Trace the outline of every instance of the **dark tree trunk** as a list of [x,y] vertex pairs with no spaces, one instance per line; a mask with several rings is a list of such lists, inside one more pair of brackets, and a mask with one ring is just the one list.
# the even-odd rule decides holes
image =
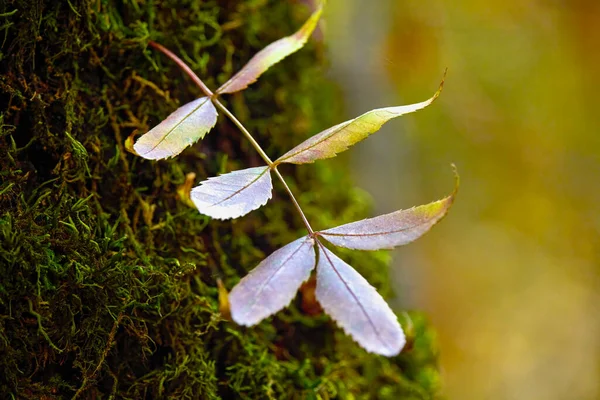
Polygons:
[[[229,121],[222,118],[208,137],[172,160],[149,162],[126,152],[124,142],[131,134],[145,132],[182,104],[201,94],[169,59],[146,47],[149,39],[157,40],[181,56],[214,89],[263,46],[294,31],[309,13],[301,4],[287,1],[105,0],[4,0],[0,5],[0,386],[0,398],[40,399],[97,398],[152,399],[213,398],[341,398],[424,399],[434,397],[439,385],[434,337],[418,314],[400,315],[412,343],[400,356],[390,359],[367,354],[311,303],[309,286],[290,307],[252,329],[242,328],[220,316],[217,280],[230,288],[270,252],[306,233],[283,190],[276,188],[273,201],[261,209],[235,221],[213,221],[199,214],[179,197],[178,190],[190,172],[196,173],[196,181],[227,171],[260,165],[260,158]],[[340,121],[338,92],[323,76],[322,45],[315,42],[275,67],[244,93],[225,98],[271,156],[278,156],[317,130]],[[367,201],[353,193],[343,164],[339,160],[284,170],[313,223],[321,228],[367,216]],[[388,297],[385,253],[346,252],[342,255]]]

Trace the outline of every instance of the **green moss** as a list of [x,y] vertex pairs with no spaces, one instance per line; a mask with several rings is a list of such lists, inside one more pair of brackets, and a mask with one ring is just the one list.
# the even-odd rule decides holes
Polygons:
[[[200,94],[170,60],[146,48],[148,39],[157,40],[182,56],[213,88],[223,82],[262,46],[294,30],[308,14],[301,6],[286,2],[242,1],[91,1],[10,0],[0,5],[0,334],[0,392],[3,398],[121,398],[125,399],[160,398],[339,398],[428,399],[438,392],[435,341],[421,316],[412,315],[412,347],[392,360],[367,354],[323,315],[305,315],[298,299],[291,307],[250,330],[224,320],[219,313],[217,278],[230,288],[267,254],[303,234],[301,223],[280,187],[269,205],[239,220],[222,222],[206,218],[177,199],[177,188],[191,171],[203,178],[219,172],[259,165],[260,159],[229,122],[222,118],[214,132],[175,159],[151,163],[125,152],[124,140],[133,133],[146,131],[178,106]],[[250,89],[226,99],[271,155],[281,154],[309,134],[340,120],[337,89],[323,78],[319,44],[313,44],[280,64]],[[368,215],[368,197],[352,190],[342,162],[326,162],[285,171],[314,225],[324,227]],[[387,254],[349,252],[342,254],[387,296],[390,292],[385,273]]]

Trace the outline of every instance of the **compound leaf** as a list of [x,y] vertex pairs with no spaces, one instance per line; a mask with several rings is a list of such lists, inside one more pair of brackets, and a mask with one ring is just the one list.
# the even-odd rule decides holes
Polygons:
[[317,233],[334,245],[351,249],[368,250],[388,249],[412,242],[427,232],[446,215],[454,201],[458,188],[458,174],[454,191],[451,195],[435,202],[405,210],[401,210],[372,218],[350,223],[322,231]]
[[363,140],[380,129],[383,124],[392,119],[424,108],[430,105],[439,95],[443,87],[443,79],[439,88],[433,96],[425,101],[409,105],[383,108],[372,110],[354,119],[339,124],[332,127],[313,136],[289,151],[275,161],[275,164],[284,163],[302,164],[315,162],[315,160],[335,157],[339,153],[346,150],[351,146]]
[[217,219],[237,218],[264,205],[272,196],[272,184],[269,167],[256,167],[237,171],[210,178],[191,190],[191,199],[201,213]]
[[238,324],[248,326],[256,324],[265,318],[277,312],[288,305],[292,300],[301,284],[308,279],[316,261],[316,256],[314,248],[314,240],[307,236],[296,240],[271,254],[239,282],[232,290],[229,295],[229,301],[232,319]]
[[245,64],[243,68],[217,90],[217,94],[229,93],[233,93],[244,89],[257,80],[260,75],[261,75],[272,66],[280,61],[284,58],[302,48],[314,30],[322,13],[322,5],[319,5],[315,11],[298,31],[291,36],[285,37],[272,43],[260,51],[255,55]]
[[163,121],[145,134],[141,136],[133,146],[135,152],[143,158],[156,160],[175,156],[180,153],[186,148],[205,136],[215,124],[217,119],[217,112],[214,106],[208,97],[202,97],[184,105],[173,112]]
[[316,298],[326,312],[348,334],[365,349],[370,352],[386,356],[393,356],[399,354],[405,343],[405,337],[396,316],[378,292],[354,269],[318,242],[320,250],[317,268]]

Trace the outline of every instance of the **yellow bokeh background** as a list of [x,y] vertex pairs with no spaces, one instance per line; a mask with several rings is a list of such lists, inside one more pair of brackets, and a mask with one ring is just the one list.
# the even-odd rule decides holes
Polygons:
[[600,60],[600,2],[547,0],[457,1],[425,0],[391,1],[329,0],[325,16],[324,37],[331,56],[331,77],[340,83],[346,99],[347,118],[374,108],[422,101],[434,92],[446,66],[448,75],[443,95],[428,109],[392,122],[349,153],[358,185],[371,194],[377,214],[433,201],[451,192],[453,183],[450,163],[455,163],[461,175],[461,189],[450,215],[421,240],[395,251],[392,273],[398,293],[395,308],[426,310],[439,334],[445,395],[452,399],[600,399],[600,103],[596,98]]

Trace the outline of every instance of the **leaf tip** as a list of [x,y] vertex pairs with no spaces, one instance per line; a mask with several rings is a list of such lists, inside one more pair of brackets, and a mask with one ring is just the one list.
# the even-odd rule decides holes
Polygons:
[[442,79],[440,82],[437,90],[432,97],[430,101],[430,104],[438,98],[441,94],[443,90],[445,82],[447,76],[448,68],[446,67],[443,74]]
[[361,340],[357,335],[334,319],[335,324],[342,329],[342,331],[356,343],[360,345],[363,349],[369,353],[375,354],[387,357],[393,357],[399,355],[405,346],[406,344],[406,338],[403,328],[398,324],[398,328],[395,333],[395,336],[391,343],[379,343]]
[[[255,325],[259,323],[263,319],[257,320],[255,318],[251,318],[246,314],[242,313],[238,311],[238,307],[233,306],[230,310],[230,315],[232,320],[237,324],[241,326],[250,327]],[[229,300],[230,305],[232,300]]]
[[[145,144],[143,139],[144,135],[141,136],[143,137],[138,138],[132,146],[130,141],[129,146],[131,146],[131,152],[143,158],[152,160],[157,158],[152,157],[147,154],[151,151],[150,150]],[[126,143],[126,148],[128,147]],[[129,137],[128,140],[129,142]]]
[[307,41],[312,34],[316,27],[321,17],[324,7],[325,1],[320,1],[317,5],[315,9],[311,15],[306,21],[300,29],[293,35],[303,44]]
[[451,162],[451,168],[452,168],[455,180],[455,184],[454,189],[451,195],[452,200],[453,202],[459,190],[460,184],[460,176],[458,172],[458,170],[455,164]]

